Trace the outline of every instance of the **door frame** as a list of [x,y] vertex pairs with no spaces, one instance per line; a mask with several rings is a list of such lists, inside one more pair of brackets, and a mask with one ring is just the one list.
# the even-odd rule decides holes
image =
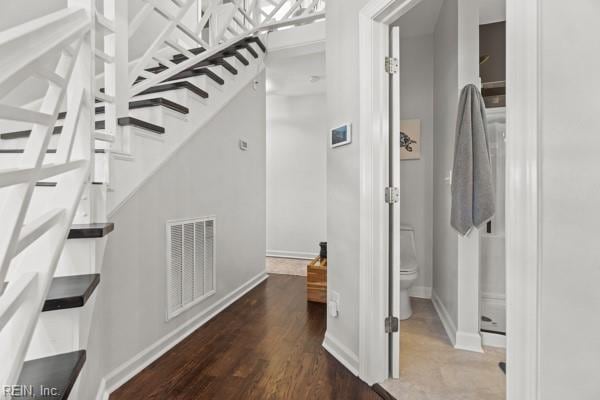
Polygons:
[[506,127],[507,131],[506,150],[506,262],[507,346],[507,399],[512,400],[530,399],[539,400],[539,373],[540,369],[539,350],[539,303],[541,275],[540,270],[542,260],[540,247],[541,229],[541,180],[539,176],[541,163],[539,154],[540,146],[541,128],[539,120],[540,110],[540,25],[539,21],[541,0],[524,1],[520,0],[507,0],[507,105]]
[[[507,400],[539,399],[539,290],[541,257],[540,250],[540,171],[539,142],[540,133],[539,114],[540,65],[539,60],[540,37],[539,28],[540,1],[507,0],[507,100],[511,105],[507,110],[507,135],[506,184],[507,356]],[[388,347],[382,322],[387,314],[387,215],[383,189],[387,186],[388,122],[389,117],[387,75],[384,69],[384,59],[388,50],[390,24],[417,4],[421,0],[370,0],[359,12],[360,123],[360,249],[359,320],[359,377],[371,386],[388,378]]]
[[388,241],[389,235],[388,228],[389,216],[384,189],[388,186],[389,170],[389,76],[385,70],[385,57],[389,55],[389,25],[422,0],[371,0],[360,10],[359,17],[360,118],[360,240],[359,307],[359,377],[370,385],[385,380],[388,376],[388,339],[384,329],[384,320],[388,314],[388,260],[389,250]]

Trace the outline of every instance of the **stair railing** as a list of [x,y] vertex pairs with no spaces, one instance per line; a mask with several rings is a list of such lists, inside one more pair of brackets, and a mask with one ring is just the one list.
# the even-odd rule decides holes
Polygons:
[[[104,0],[102,10],[96,9],[95,4],[91,5],[94,16],[94,34],[100,36],[102,40],[95,41],[95,58],[103,64],[103,76],[98,88],[95,93],[95,98],[103,102],[105,126],[104,133],[96,132],[96,138],[114,143],[110,146],[121,151],[128,151],[120,134],[118,118],[128,116],[129,108],[128,58],[129,54],[128,46],[129,38],[128,32],[129,28],[128,17],[128,2],[120,0]],[[108,176],[104,177],[108,180]]]
[[[45,300],[84,188],[90,177],[92,161],[93,93],[91,17],[87,11],[80,8],[68,8],[18,26],[0,33],[0,120],[26,124],[32,128],[23,152],[15,168],[0,171],[0,355],[0,385],[12,385],[17,383],[33,333]],[[39,108],[9,105],[12,101],[10,95],[22,89],[21,84],[31,78],[41,79],[48,85]],[[52,200],[48,202],[43,210],[32,210],[30,206],[36,184],[46,178],[56,182]],[[48,152],[59,113],[66,106],[67,112],[62,131],[54,152]]]
[[[133,63],[129,73],[130,96],[133,96],[181,72],[194,66],[224,50],[244,38],[288,26],[306,23],[324,17],[325,0],[249,0],[244,3],[240,0],[231,0],[225,4],[222,0],[210,0],[207,7],[197,12],[197,24],[190,24],[187,16],[190,11],[199,8],[198,0],[178,0],[163,3],[156,0],[144,0],[146,4],[133,19],[130,25],[129,36],[134,35],[144,22],[153,12],[166,19],[166,23],[145,53]],[[177,63],[171,60],[170,55],[183,54],[186,59]],[[146,69],[158,63],[160,67],[150,72]],[[207,29],[211,30],[209,36],[204,35]]]

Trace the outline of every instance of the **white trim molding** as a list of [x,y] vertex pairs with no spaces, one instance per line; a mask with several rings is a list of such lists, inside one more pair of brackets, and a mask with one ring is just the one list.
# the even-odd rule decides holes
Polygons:
[[435,291],[433,291],[432,296],[432,302],[437,313],[440,319],[452,346],[454,346],[456,342],[456,333],[457,331],[456,326],[451,316],[445,307],[443,303]]
[[[464,236],[458,235],[457,263],[458,267],[457,316],[457,333],[455,347],[462,350],[478,352],[483,352],[480,331],[480,311],[479,307],[480,281],[480,229],[474,229]],[[458,82],[459,92],[466,84],[474,84],[480,87],[479,68],[479,0],[458,0]],[[456,93],[457,98],[461,93]]]
[[455,349],[470,351],[474,352],[483,353],[482,341],[482,337],[479,331],[475,333],[462,331],[456,331],[456,339],[454,345]]
[[388,185],[389,125],[389,79],[385,69],[385,58],[389,53],[389,25],[422,0],[370,0],[359,12],[360,121],[359,130],[360,160],[360,230],[359,311],[359,377],[369,385],[388,379],[389,352],[387,336],[383,322],[388,313],[388,226],[389,212],[384,197],[384,188]]
[[507,79],[506,158],[506,245],[507,365],[507,400],[539,400],[539,290],[541,257],[540,247],[539,160],[538,150],[540,137],[539,111],[540,49],[539,17],[541,0],[524,1],[518,0],[507,0]]
[[494,333],[488,332],[481,332],[482,340],[484,346],[502,348],[506,348],[506,336],[501,334]]
[[264,281],[269,277],[265,272],[261,272],[218,301],[214,304],[159,340],[149,346],[107,374],[100,382],[96,397],[96,400],[108,400],[110,394],[184,339],[228,307],[248,292]]
[[300,259],[311,260],[318,256],[318,253],[302,252],[283,250],[266,250],[266,256],[269,257],[283,258]]
[[345,367],[354,375],[359,375],[359,361],[358,356],[340,342],[328,332],[326,332],[324,340],[322,346]]

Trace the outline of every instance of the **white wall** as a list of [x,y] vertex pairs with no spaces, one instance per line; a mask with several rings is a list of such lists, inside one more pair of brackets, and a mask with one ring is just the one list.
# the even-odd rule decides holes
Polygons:
[[[236,289],[265,270],[264,258],[266,246],[265,175],[265,75],[258,78],[261,83],[256,92],[250,84],[227,106],[168,161],[114,216],[115,231],[109,236],[88,349],[88,359],[83,381],[82,399],[94,399],[100,377],[109,375],[109,385],[127,374],[136,364],[117,369],[169,335],[175,335],[212,306],[222,301]],[[165,224],[167,220],[216,214],[217,250],[216,256],[217,294],[168,322],[165,322],[166,297],[165,268]],[[240,151],[238,144],[240,137],[248,139],[249,151]]]
[[401,78],[401,119],[421,119],[421,158],[417,160],[401,160],[401,223],[414,226],[419,268],[419,276],[412,289],[412,294],[421,296],[429,294],[432,287],[433,245],[433,180],[434,114],[433,110],[434,62],[434,40],[433,35],[425,35],[416,37],[403,38],[401,42],[400,64]]
[[271,95],[267,96],[267,254],[277,256],[299,257],[312,258],[319,253],[319,241],[326,241],[326,165],[327,133],[326,98],[324,93],[306,96],[285,96]]
[[327,2],[327,39],[326,43],[327,65],[327,81],[328,123],[330,127],[346,122],[351,122],[353,131],[353,144],[327,150],[327,227],[328,249],[328,296],[337,291],[340,296],[340,312],[338,318],[333,318],[328,315],[327,328],[327,335],[336,341],[346,360],[358,370],[359,257],[360,190],[359,157],[359,138],[361,134],[359,127],[359,108],[358,13],[368,0],[340,0]]
[[479,284],[480,259],[479,254],[479,235],[475,230],[464,237],[460,236],[450,227],[451,194],[450,179],[453,163],[457,113],[460,90],[467,84],[479,84],[479,17],[478,0],[445,0],[441,10],[434,34],[435,39],[434,105],[435,121],[434,164],[434,303],[437,307],[450,339],[457,348],[481,352],[481,337],[479,333]]
[[444,180],[449,175],[452,168],[458,99],[458,0],[446,0],[442,7],[434,35],[435,62],[434,75],[434,108],[435,112],[434,127],[435,134],[433,186],[434,206],[433,228],[434,232],[433,243],[433,289],[455,326],[458,322],[458,264],[458,240],[456,232],[450,227],[450,211],[451,197],[450,184]]
[[2,14],[0,18],[0,32],[18,25],[54,12],[67,7],[68,0],[45,0],[40,2],[39,0],[2,0]]
[[600,14],[600,4],[593,0],[568,4],[555,0],[540,1],[541,19],[540,63],[541,67],[540,139],[541,175],[541,256],[540,375],[541,399],[548,400],[574,399],[581,400],[595,400],[600,398],[600,382],[598,378],[598,361],[600,357],[600,320],[598,312],[600,308],[600,252],[598,228],[600,224],[600,176],[598,150],[600,146],[598,106],[600,55],[590,49],[597,48],[600,29],[597,19]]

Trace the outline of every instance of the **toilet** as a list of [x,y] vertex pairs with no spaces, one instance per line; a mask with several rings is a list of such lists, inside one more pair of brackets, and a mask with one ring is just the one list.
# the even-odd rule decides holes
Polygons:
[[418,276],[418,267],[414,235],[414,228],[407,225],[401,225],[400,242],[400,310],[399,316],[400,320],[404,320],[410,318],[412,314],[412,309],[409,294],[409,290],[416,280]]

